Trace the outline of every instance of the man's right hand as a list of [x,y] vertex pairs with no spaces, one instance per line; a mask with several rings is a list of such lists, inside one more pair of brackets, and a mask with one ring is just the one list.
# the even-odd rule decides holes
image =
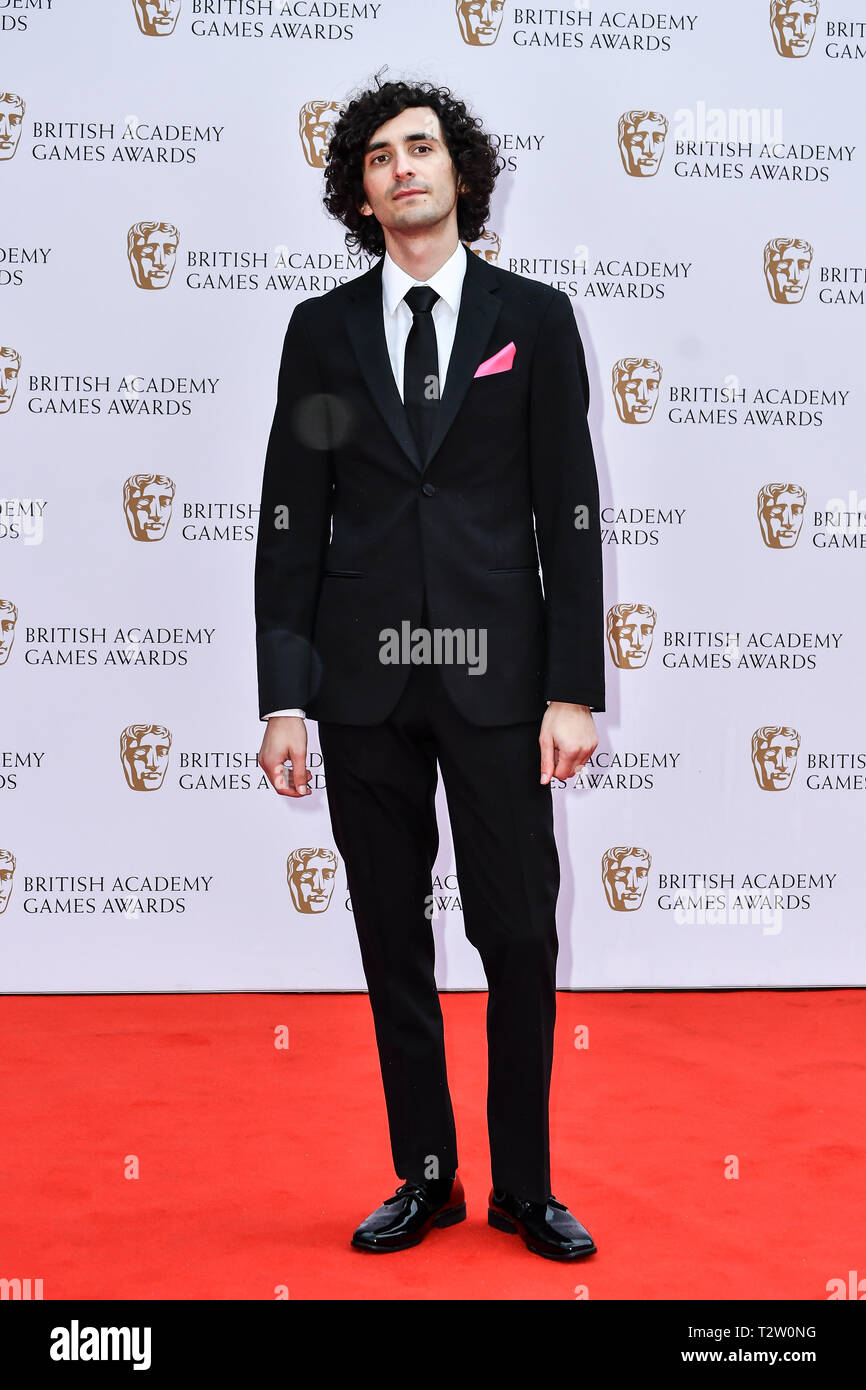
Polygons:
[[[278,794],[296,797],[309,795],[312,789],[309,785],[312,775],[306,766],[307,737],[304,719],[296,716],[276,716],[268,719],[267,726],[257,761]],[[284,766],[287,761],[291,763],[291,769]]]

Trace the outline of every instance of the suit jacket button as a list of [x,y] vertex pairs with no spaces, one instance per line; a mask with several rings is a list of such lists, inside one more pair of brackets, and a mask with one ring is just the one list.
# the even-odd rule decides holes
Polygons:
[[424,482],[422,485],[422,491],[424,495],[429,497],[435,495],[437,489],[431,482]]

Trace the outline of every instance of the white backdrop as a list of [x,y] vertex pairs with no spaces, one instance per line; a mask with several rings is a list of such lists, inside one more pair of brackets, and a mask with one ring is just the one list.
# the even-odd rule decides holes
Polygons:
[[[366,269],[321,208],[321,149],[333,111],[377,70],[449,85],[499,139],[505,160],[480,255],[567,290],[585,343],[592,387],[591,421],[605,511],[606,602],[611,620],[607,707],[590,773],[554,790],[562,870],[560,985],[579,988],[864,984],[861,855],[866,749],[863,733],[863,331],[864,29],[855,7],[794,1],[773,25],[768,2],[693,3],[686,11],[409,3],[0,0],[0,496],[0,961],[2,991],[363,989],[344,867],[332,844],[314,722],[308,722],[317,793],[301,804],[275,795],[258,769],[252,574],[257,507],[283,333],[293,305]],[[480,961],[464,936],[442,787],[434,924],[442,988],[484,987]],[[143,266],[136,284],[126,238],[142,220]],[[147,532],[141,506],[124,507],[125,482],[151,499]],[[140,749],[124,769],[121,734]]]

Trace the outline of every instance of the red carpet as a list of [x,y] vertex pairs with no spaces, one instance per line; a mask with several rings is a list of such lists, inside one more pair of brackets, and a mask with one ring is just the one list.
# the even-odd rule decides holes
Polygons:
[[[588,1226],[599,1253],[570,1266],[544,1260],[485,1223],[489,1168],[485,1122],[485,995],[443,995],[448,1057],[470,1219],[450,1230],[434,1231],[419,1248],[391,1255],[367,1255],[347,1245],[354,1226],[395,1189],[367,996],[295,995],[7,997],[0,1000],[0,1063],[4,1096],[0,1167],[3,1225],[0,1277],[42,1279],[45,1299],[272,1299],[281,1284],[293,1299],[572,1299],[581,1285],[592,1299],[826,1299],[828,1279],[866,1276],[866,991],[560,994],[552,1108],[554,1193]],[[573,1047],[577,1025],[589,1026],[588,1050]],[[289,1050],[274,1049],[274,1029],[289,1028]],[[138,1179],[123,1176],[130,1155],[139,1161]],[[724,1177],[731,1154],[739,1161],[739,1178]]]

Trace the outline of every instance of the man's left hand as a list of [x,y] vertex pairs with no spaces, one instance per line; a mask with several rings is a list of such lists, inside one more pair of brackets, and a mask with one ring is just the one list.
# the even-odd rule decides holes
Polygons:
[[541,784],[548,784],[552,776],[565,781],[585,765],[586,761],[598,745],[598,737],[589,706],[559,702],[550,702],[542,721],[539,739],[541,754]]

